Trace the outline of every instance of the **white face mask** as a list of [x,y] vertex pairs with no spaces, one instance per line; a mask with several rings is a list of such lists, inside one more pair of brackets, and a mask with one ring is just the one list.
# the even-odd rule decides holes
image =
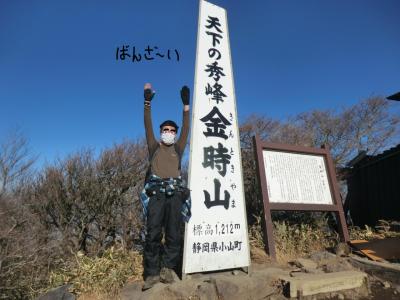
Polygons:
[[163,132],[161,135],[161,140],[164,144],[169,145],[173,144],[174,142],[175,144],[175,137],[176,135],[170,132]]

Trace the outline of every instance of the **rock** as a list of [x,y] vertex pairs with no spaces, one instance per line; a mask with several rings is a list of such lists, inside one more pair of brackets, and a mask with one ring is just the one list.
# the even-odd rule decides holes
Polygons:
[[290,275],[292,277],[302,277],[307,276],[310,274],[303,272],[291,272]]
[[382,284],[385,289],[388,288],[392,287],[391,286],[389,282],[387,281],[383,281]]
[[[286,267],[272,267],[265,265],[251,265],[251,275],[238,271],[236,276],[232,274],[232,270],[228,271],[204,274],[200,273],[193,274],[181,281],[170,284],[157,283],[154,287],[143,292],[141,290],[143,282],[128,283],[122,290],[120,294],[121,300],[159,300],[188,299],[204,300],[211,299],[239,300],[246,299],[268,299],[283,300],[281,279],[284,277],[295,281],[309,281],[310,276],[314,276],[312,282],[316,280],[319,284],[308,283],[311,289],[317,292],[308,298],[317,297],[319,300],[317,293],[326,293],[326,287],[336,289],[347,298],[348,292],[357,293],[357,290],[340,291],[341,288],[348,288],[349,282],[355,282],[344,274],[339,274],[340,280],[335,277],[321,282],[321,277],[334,275],[330,274],[313,274],[301,272],[293,278],[289,276],[290,269]],[[307,284],[300,286],[303,291],[303,296],[306,296]]]
[[203,274],[199,273],[193,273],[195,274],[190,274],[185,276],[190,276],[186,279],[201,279],[205,276]]
[[400,286],[394,286],[395,290],[393,292],[396,296],[400,291]]
[[398,285],[400,285],[400,266],[395,264],[380,262],[368,261],[370,260],[362,258],[354,257],[350,257],[349,262],[354,266],[373,276],[380,278],[380,279],[388,281]]
[[159,283],[152,288],[143,292],[141,290],[142,282],[130,283],[125,286],[121,293],[121,300],[158,300],[163,299],[167,300],[171,299],[227,299],[231,300],[254,299],[264,299],[279,293],[276,283],[280,275],[288,275],[289,272],[278,268],[267,268],[255,268],[252,272],[251,276],[244,272],[237,272],[237,275],[233,275],[232,272],[224,272],[201,274],[202,273],[192,274],[191,279],[187,279],[167,285]]
[[216,283],[216,287],[218,294],[218,296],[223,296],[224,299],[241,299],[236,297],[240,297],[239,293],[240,287],[232,282],[227,280],[221,279],[217,279],[215,285]]
[[340,300],[344,300],[345,298],[345,296],[343,294],[339,293],[337,295],[337,299]]
[[335,255],[329,252],[325,251],[321,251],[319,252],[315,252],[310,255],[310,259],[318,263],[318,264],[323,261],[331,260],[331,259],[335,258]]
[[335,251],[336,255],[340,257],[349,256],[350,252],[351,254],[351,249],[348,244],[344,243],[340,243],[335,247]]
[[322,266],[321,266],[323,270],[327,273],[330,273],[344,271],[349,271],[354,270],[354,268],[346,259],[336,258],[331,260],[324,262],[326,263]]
[[271,281],[277,280],[282,276],[289,275],[290,271],[291,270],[285,270],[281,268],[275,267],[266,267],[264,268],[254,268],[252,273],[251,277],[259,277],[267,279]]
[[233,270],[232,273],[232,275],[238,275],[239,273],[239,271],[237,270]]
[[187,274],[183,276],[186,276],[182,279],[185,280],[192,279],[192,275],[191,274]]
[[297,278],[289,277],[283,277],[281,278],[286,284],[290,297],[307,296],[323,293],[330,293],[350,289],[358,288],[368,283],[367,275],[365,273],[356,271],[343,271],[345,272],[340,272],[324,274],[314,274]]
[[73,285],[67,284],[69,285],[64,285],[57,288],[53,289],[42,295],[37,298],[36,300],[74,300],[76,299],[75,295],[71,293],[67,290]]
[[140,299],[140,298],[142,294],[142,288],[143,282],[135,282],[133,283],[129,283],[125,285],[121,291],[120,296],[122,300]]
[[317,269],[318,266],[319,265],[312,260],[303,258],[299,258],[292,262],[297,266],[307,273],[319,273]]
[[273,294],[275,295],[271,295],[271,296],[267,298],[270,300],[286,300],[288,299],[284,296],[280,294]]
[[198,286],[193,296],[194,296],[195,300],[196,298],[202,300],[208,300],[219,299],[220,297],[217,293],[215,288],[215,284],[212,282],[204,282],[204,283]]
[[[207,290],[207,285],[209,285],[209,283],[200,282],[191,280],[190,280],[186,282],[180,282],[172,284],[165,286],[163,290],[160,293],[158,299],[189,299],[194,295],[196,294],[197,290]],[[205,284],[206,286],[205,288],[204,286]],[[203,286],[201,289],[202,284]]]
[[267,297],[276,293],[276,288],[271,285],[273,281],[271,276],[267,276],[265,272],[255,272],[251,277],[244,273],[241,273],[235,276],[228,274],[219,274],[214,276],[215,287],[218,295],[219,299],[239,300],[246,299],[263,299]]
[[[268,277],[259,273],[259,276],[248,277],[247,279],[240,282],[240,297],[234,299],[240,300],[245,299],[264,299],[276,293],[277,293],[277,288],[273,286],[273,282],[276,280],[271,277]],[[228,297],[224,299],[229,299]]]

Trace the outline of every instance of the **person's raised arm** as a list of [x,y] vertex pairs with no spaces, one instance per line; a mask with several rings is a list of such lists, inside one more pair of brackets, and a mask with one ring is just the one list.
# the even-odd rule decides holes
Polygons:
[[177,143],[178,148],[181,153],[182,154],[186,145],[187,140],[189,132],[189,115],[190,105],[189,107],[190,99],[190,90],[187,86],[183,86],[180,92],[183,105],[184,105],[183,110],[183,116],[182,127],[179,139]]
[[151,114],[151,102],[155,94],[152,88],[150,83],[146,83],[144,87],[144,123],[146,136],[146,140],[148,145],[149,154],[152,155],[156,149],[158,145],[154,135]]

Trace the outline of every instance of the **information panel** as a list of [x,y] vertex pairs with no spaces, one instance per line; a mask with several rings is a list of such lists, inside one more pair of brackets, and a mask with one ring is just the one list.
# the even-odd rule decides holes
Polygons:
[[238,124],[234,88],[226,13],[225,9],[204,1],[200,1],[195,78],[194,101],[192,119],[189,172],[189,187],[191,191],[192,205],[192,217],[186,226],[183,267],[183,274],[225,269],[247,267],[250,263],[242,172]]
[[263,150],[263,155],[265,170],[267,181],[267,189],[270,203],[314,204],[333,204],[333,201],[325,165],[324,157],[319,155],[291,153],[287,152],[267,150]]
[[307,147],[296,145],[281,144],[265,142],[261,141],[258,136],[254,136],[253,140],[256,158],[258,180],[264,204],[264,221],[266,233],[264,239],[267,251],[271,258],[276,259],[275,245],[274,238],[271,211],[300,211],[331,212],[335,213],[338,224],[339,232],[342,242],[349,242],[349,236],[346,221],[343,210],[341,198],[337,184],[334,164],[328,148],[325,144],[320,148]]

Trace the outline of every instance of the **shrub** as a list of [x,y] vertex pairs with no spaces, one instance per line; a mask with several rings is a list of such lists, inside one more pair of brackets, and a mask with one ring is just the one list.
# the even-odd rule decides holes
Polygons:
[[[138,194],[142,187],[147,165],[147,150],[143,141],[125,142],[105,150],[97,157],[89,150],[79,152],[44,168],[37,176],[31,176],[29,181],[25,179],[18,187],[0,195],[0,216],[2,224],[0,231],[0,299],[23,299],[34,298],[49,287],[49,274],[67,267],[71,271],[75,255],[79,250],[88,255],[79,262],[83,266],[87,266],[86,260],[97,262],[97,259],[117,256],[121,261],[123,253],[117,252],[108,253],[107,249],[117,243],[122,249],[131,249],[141,244],[142,219],[141,214],[142,210],[138,198]],[[124,271],[111,271],[116,281],[122,282],[128,272],[125,268]],[[129,275],[135,274],[140,269],[136,268]],[[127,262],[132,253],[125,255]],[[135,263],[139,255],[135,254]],[[117,263],[113,260],[110,264]]]
[[72,291],[78,295],[85,294],[93,294],[99,297],[105,297],[109,298],[118,294],[122,286],[129,280],[140,280],[143,271],[142,262],[142,257],[140,253],[136,251],[128,251],[124,249],[111,247],[104,252],[100,257],[89,257],[84,255],[80,252],[74,256],[74,260],[67,262],[64,267],[51,272],[50,275],[50,287],[56,287],[67,283],[72,284]]

